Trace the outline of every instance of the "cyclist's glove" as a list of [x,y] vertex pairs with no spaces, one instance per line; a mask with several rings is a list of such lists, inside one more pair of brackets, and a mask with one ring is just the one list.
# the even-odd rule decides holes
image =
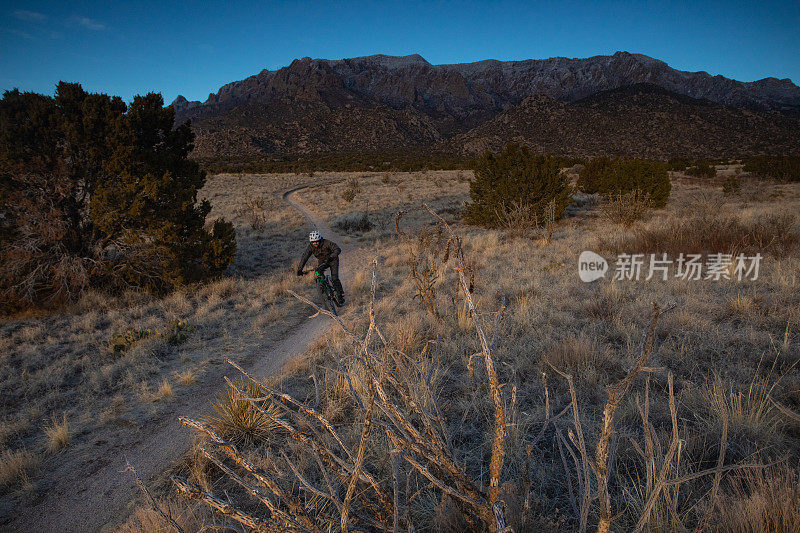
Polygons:
[[296,273],[297,273],[297,276],[302,276],[303,274],[302,270],[298,269]]

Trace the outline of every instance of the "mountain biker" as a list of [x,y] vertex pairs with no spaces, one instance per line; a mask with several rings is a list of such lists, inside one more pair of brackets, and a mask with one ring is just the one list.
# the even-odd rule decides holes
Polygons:
[[340,247],[332,241],[323,238],[320,232],[315,230],[310,232],[309,237],[309,244],[302,257],[297,270],[297,276],[303,275],[303,268],[310,257],[313,254],[318,261],[317,270],[323,271],[330,267],[330,271],[333,287],[336,292],[340,302],[344,305],[344,299],[343,288],[340,280],[338,274]]

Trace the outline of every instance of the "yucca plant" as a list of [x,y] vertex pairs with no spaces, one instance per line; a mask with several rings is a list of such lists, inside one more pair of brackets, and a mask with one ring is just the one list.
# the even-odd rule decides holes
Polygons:
[[[217,415],[209,418],[208,422],[223,439],[233,442],[249,445],[266,440],[280,427],[270,416],[277,418],[280,416],[280,410],[276,405],[268,401],[263,402],[261,406],[266,414],[259,412],[252,403],[241,398],[233,387],[229,385],[225,391],[219,394],[213,405]],[[239,389],[245,389],[248,395],[254,398],[266,396],[266,392],[257,384],[253,382],[246,383],[239,383]]]

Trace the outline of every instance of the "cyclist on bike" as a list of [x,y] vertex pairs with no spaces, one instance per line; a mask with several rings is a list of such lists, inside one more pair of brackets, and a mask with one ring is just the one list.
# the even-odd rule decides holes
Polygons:
[[344,300],[343,288],[340,280],[338,274],[340,247],[332,241],[323,238],[319,231],[310,231],[309,238],[310,242],[302,257],[297,270],[297,276],[303,276],[303,268],[310,257],[313,253],[318,262],[316,270],[324,271],[326,268],[330,268],[331,280],[340,302],[343,304]]

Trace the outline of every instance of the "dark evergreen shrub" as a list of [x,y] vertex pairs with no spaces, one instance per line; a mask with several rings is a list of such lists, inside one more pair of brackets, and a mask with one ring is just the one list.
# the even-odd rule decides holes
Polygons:
[[502,214],[516,206],[524,205],[530,210],[531,216],[543,221],[550,202],[554,203],[554,220],[562,217],[566,207],[571,201],[571,189],[567,177],[560,172],[559,161],[553,157],[533,154],[525,147],[510,143],[504,147],[500,154],[485,153],[477,162],[474,171],[475,175],[470,184],[470,192],[471,202],[466,205],[465,218],[469,223],[486,226],[496,226],[501,222]]
[[749,159],[744,162],[743,170],[760,177],[767,177],[787,181],[800,181],[800,157],[796,156],[757,156]]
[[578,179],[578,186],[588,193],[599,193],[605,197],[609,197],[635,191],[648,197],[652,207],[660,208],[665,206],[671,190],[671,185],[666,165],[660,162],[634,159],[610,159],[606,157],[600,157],[591,160],[586,164]]
[[716,176],[716,171],[715,167],[711,165],[708,161],[700,160],[686,170],[686,174],[690,176],[695,177],[701,178],[703,177],[708,178],[712,178]]

